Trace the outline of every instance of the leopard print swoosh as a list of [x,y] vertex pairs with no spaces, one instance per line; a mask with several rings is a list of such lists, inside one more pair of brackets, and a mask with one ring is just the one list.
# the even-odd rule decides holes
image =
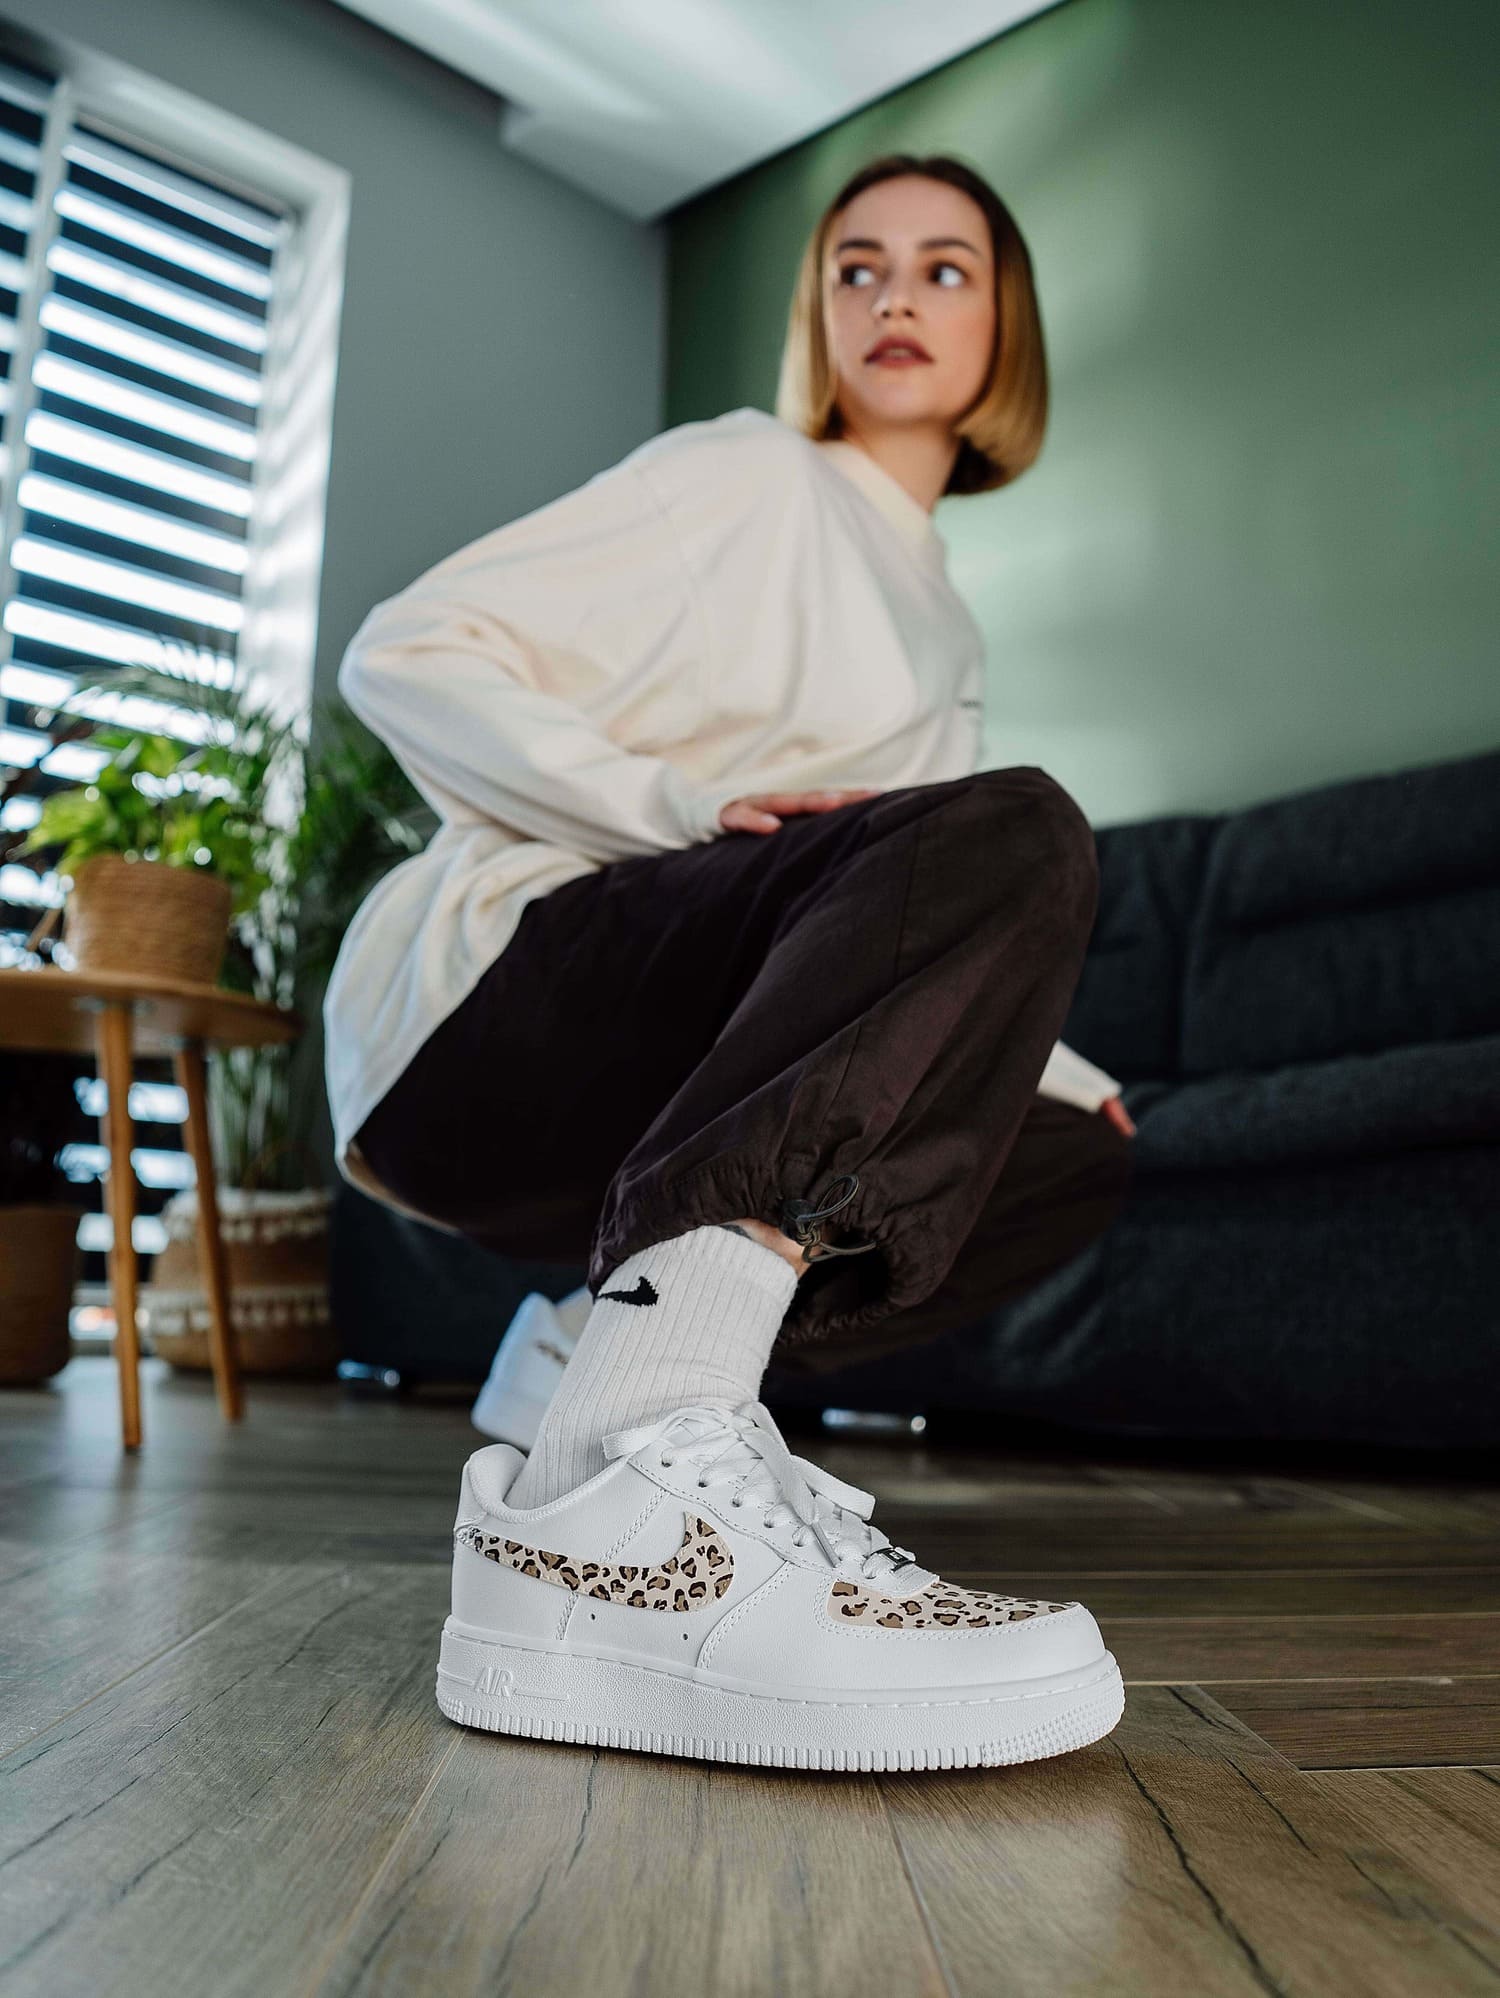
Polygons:
[[678,1612],[696,1610],[722,1597],[733,1582],[734,1561],[730,1546],[709,1522],[687,1513],[680,1550],[664,1563],[632,1564],[581,1560],[465,1525],[455,1529],[455,1540],[496,1562],[543,1581],[585,1595],[640,1608]]

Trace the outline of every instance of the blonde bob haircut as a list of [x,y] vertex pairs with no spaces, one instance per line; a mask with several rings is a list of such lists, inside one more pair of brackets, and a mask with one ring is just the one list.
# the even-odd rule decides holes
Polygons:
[[897,176],[917,175],[949,184],[970,195],[986,216],[994,263],[996,337],[985,386],[972,407],[952,426],[961,443],[944,494],[971,494],[1006,486],[1032,465],[1041,448],[1048,414],[1048,374],[1030,256],[1010,209],[980,175],[958,159],[942,154],[922,156],[898,153],[883,156],[866,165],[845,184],[824,211],[805,246],[794,287],[780,369],[775,411],[779,419],[816,440],[842,433],[826,315],[824,285],[831,238],[844,208],[866,188]]

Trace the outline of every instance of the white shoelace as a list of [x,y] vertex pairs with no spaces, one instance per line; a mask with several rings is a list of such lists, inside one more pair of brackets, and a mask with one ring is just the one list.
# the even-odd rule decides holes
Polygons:
[[845,1482],[789,1450],[765,1404],[752,1398],[735,1405],[706,1403],[676,1409],[647,1424],[613,1432],[602,1440],[608,1458],[628,1457],[654,1441],[663,1447],[663,1462],[670,1463],[673,1442],[699,1470],[699,1485],[734,1484],[738,1489],[733,1505],[749,1499],[760,1502],[764,1527],[797,1521],[793,1542],[801,1547],[810,1533],[816,1537],[836,1569],[873,1581],[915,1564],[915,1557],[869,1524],[875,1496]]

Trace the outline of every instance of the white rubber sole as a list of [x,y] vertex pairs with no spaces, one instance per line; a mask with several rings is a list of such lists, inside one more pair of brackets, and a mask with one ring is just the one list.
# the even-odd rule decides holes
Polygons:
[[1010,1764],[1067,1753],[1108,1735],[1122,1716],[1125,1691],[1116,1662],[1109,1652],[1086,1667],[1047,1679],[859,1700],[756,1693],[625,1660],[514,1643],[475,1631],[449,1617],[444,1625],[437,1676],[437,1704],[447,1718],[469,1727],[533,1738],[735,1763],[836,1770],[901,1771]]

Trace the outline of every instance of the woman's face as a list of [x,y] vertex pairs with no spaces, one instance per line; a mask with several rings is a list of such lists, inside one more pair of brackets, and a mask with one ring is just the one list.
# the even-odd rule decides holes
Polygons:
[[[838,405],[849,428],[857,431],[911,424],[951,426],[976,402],[988,381],[995,330],[994,263],[987,220],[980,206],[961,189],[917,175],[903,175],[862,190],[840,214],[830,232],[824,284]],[[915,342],[927,358],[881,361],[871,353],[888,336]]]

